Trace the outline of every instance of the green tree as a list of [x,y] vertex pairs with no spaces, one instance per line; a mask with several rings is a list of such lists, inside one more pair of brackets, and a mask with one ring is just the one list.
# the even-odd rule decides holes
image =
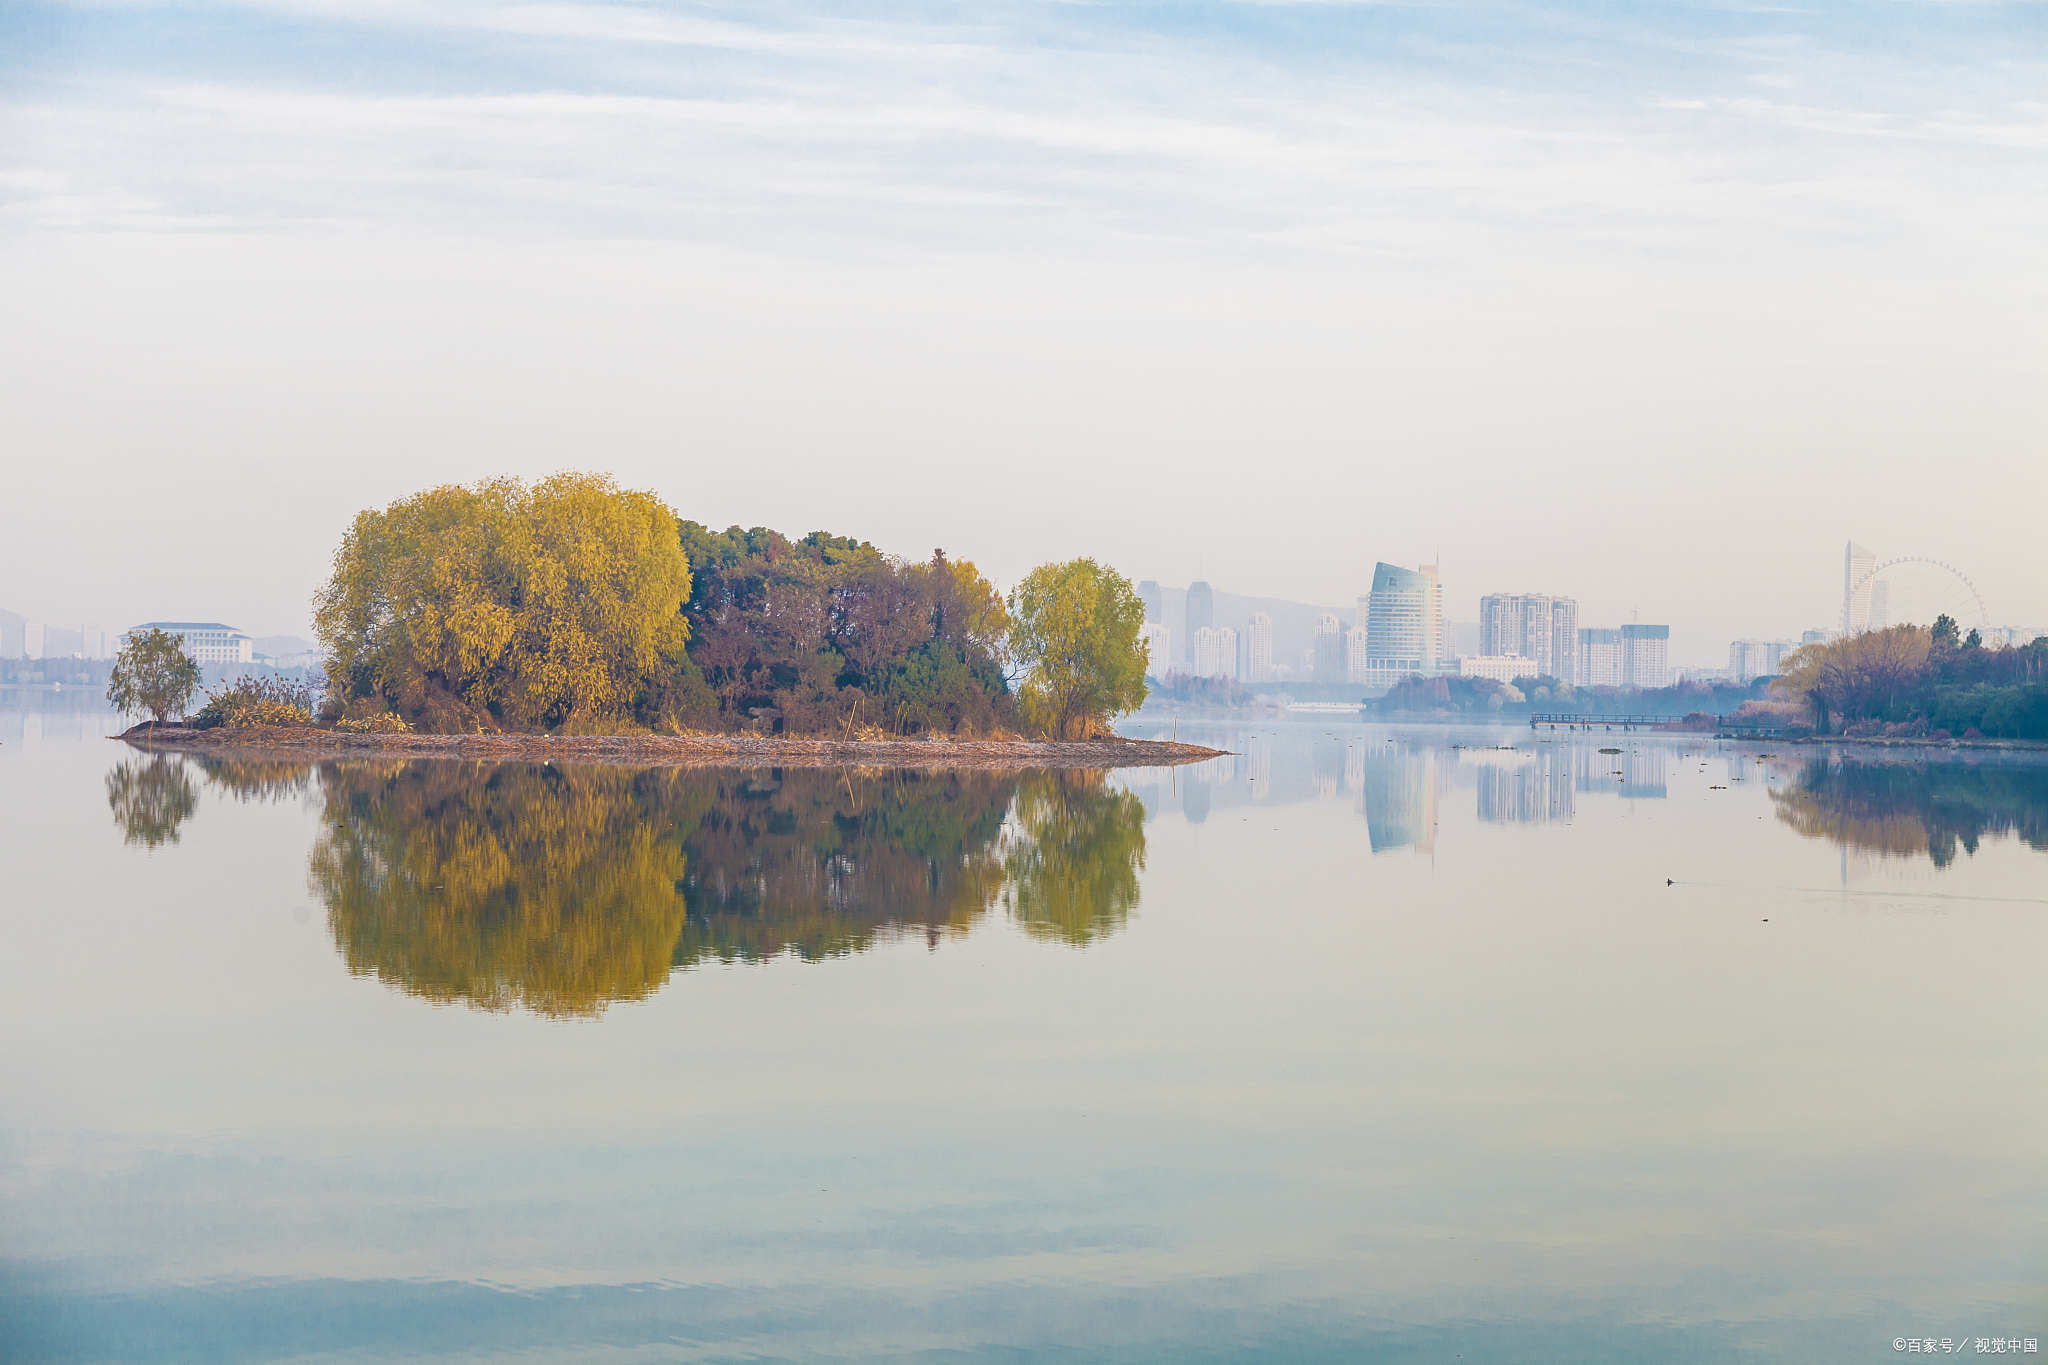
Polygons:
[[1115,716],[1137,709],[1145,697],[1146,651],[1139,641],[1145,606],[1127,578],[1087,557],[1035,568],[1012,593],[1009,601],[1011,654],[1016,665],[1027,670],[1018,695],[1026,720],[1058,738],[1086,738],[1106,731]]
[[150,713],[156,723],[161,725],[169,713],[183,710],[200,682],[200,667],[183,648],[181,638],[154,627],[145,633],[131,634],[119,652],[109,680],[107,699],[122,714]]
[[391,707],[418,728],[433,730],[609,726],[625,721],[673,725],[677,691],[685,682],[688,627],[678,610],[690,595],[691,575],[674,514],[651,493],[620,490],[608,476],[565,472],[530,487],[515,479],[431,489],[377,511],[362,512],[335,554],[333,574],[316,598],[315,627],[328,652],[328,676],[343,705]]

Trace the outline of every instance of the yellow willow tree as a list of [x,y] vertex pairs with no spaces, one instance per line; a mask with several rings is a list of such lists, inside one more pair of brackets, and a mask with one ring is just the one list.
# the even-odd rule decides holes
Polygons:
[[1805,645],[1785,657],[1771,690],[1779,695],[1803,701],[1812,710],[1817,728],[1826,731],[1829,712],[1851,719],[1881,716],[1918,681],[1927,664],[1933,641],[1929,628],[1908,624],[1846,635],[1829,642]]
[[515,478],[431,489],[359,516],[335,554],[332,578],[316,597],[315,627],[327,651],[330,686],[338,702],[357,710],[391,708],[423,730],[604,726],[631,719],[656,725],[668,720],[684,672],[687,626],[678,612],[691,583],[673,512],[651,493],[620,490],[609,476],[565,472],[529,487]]
[[1027,671],[1018,693],[1025,720],[1060,739],[1081,739],[1105,732],[1116,715],[1137,709],[1146,695],[1144,680],[1147,656],[1138,638],[1144,619],[1144,604],[1126,578],[1088,557],[1035,568],[1014,590],[1009,601],[1011,657]]

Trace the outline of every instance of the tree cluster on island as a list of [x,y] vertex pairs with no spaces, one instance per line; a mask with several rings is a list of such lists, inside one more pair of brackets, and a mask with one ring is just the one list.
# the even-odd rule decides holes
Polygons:
[[[927,562],[899,559],[862,540],[820,531],[795,539],[766,528],[716,530],[680,518],[653,493],[620,489],[608,476],[567,472],[531,485],[512,478],[438,487],[358,515],[334,556],[332,575],[315,597],[315,625],[328,665],[319,718],[345,729],[370,731],[632,733],[760,732],[855,737],[1037,735],[1092,739],[1144,700],[1143,602],[1123,575],[1087,557],[1035,568],[1005,599],[971,564],[936,550]],[[162,720],[187,705],[200,675],[173,637],[160,632],[126,647],[110,701]],[[220,724],[314,724],[309,698],[246,682],[212,696],[202,718]]]

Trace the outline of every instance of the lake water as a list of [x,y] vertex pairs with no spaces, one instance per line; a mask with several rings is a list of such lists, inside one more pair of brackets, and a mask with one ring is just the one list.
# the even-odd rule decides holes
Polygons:
[[43,1361],[467,1360],[1068,1362],[1882,1360],[1923,1341],[2048,1337],[2048,765],[2036,758],[1819,755],[1674,737],[1300,723],[1178,728],[1236,755],[1189,768],[1074,776],[157,760],[105,739],[111,716],[0,696],[0,1012],[0,1356]]

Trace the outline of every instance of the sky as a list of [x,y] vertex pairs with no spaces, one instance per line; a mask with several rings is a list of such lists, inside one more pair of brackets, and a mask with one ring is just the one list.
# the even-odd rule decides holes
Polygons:
[[1725,660],[1727,641],[1837,623],[1845,541],[1961,567],[1999,625],[2048,625],[2048,3],[1668,4],[585,4],[480,0],[0,3],[0,607],[55,623],[219,618],[256,634],[309,633],[309,602],[351,517],[437,483],[600,469],[702,522],[850,533],[914,558],[941,547],[1008,584],[1042,561],[1092,554],[1137,578],[1342,605],[1366,591],[1373,564],[1441,561],[1450,616],[1473,620],[1483,592],[1574,595],[1582,623],[1670,622],[1675,663]]

